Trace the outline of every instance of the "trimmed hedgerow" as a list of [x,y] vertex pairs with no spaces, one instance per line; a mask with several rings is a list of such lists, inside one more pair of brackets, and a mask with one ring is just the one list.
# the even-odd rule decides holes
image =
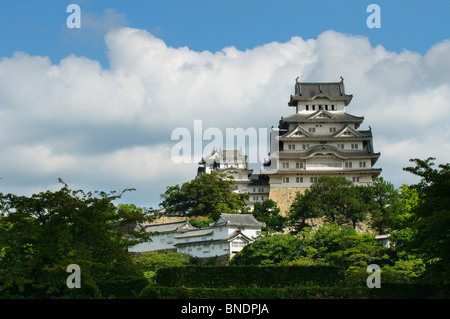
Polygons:
[[213,267],[203,266],[189,266],[187,267],[175,267],[162,269],[158,271],[156,282],[156,286],[177,287],[198,287],[217,288],[240,287],[271,287],[275,288],[313,285],[326,286],[342,285],[344,278],[344,273],[342,269],[336,267],[326,266],[238,266],[217,266]]
[[450,298],[450,289],[449,285],[395,284],[385,284],[381,289],[362,287],[347,287],[337,286],[329,287],[307,286],[279,288],[252,288],[248,287],[218,288],[197,288],[175,287],[162,287],[148,286],[142,290],[139,298],[144,299],[401,299]]

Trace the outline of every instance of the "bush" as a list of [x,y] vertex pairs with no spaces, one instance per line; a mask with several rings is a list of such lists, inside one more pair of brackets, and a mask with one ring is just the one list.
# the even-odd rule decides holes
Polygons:
[[292,287],[306,285],[312,285],[331,286],[343,283],[344,274],[342,270],[336,267],[326,266],[222,266],[217,266],[213,267],[203,266],[186,266],[184,267],[175,267],[162,269],[158,271],[156,282],[157,286],[179,287],[181,286],[192,287],[225,288],[232,287],[271,287],[275,288],[286,287]]
[[349,287],[335,286],[329,287],[307,286],[280,288],[239,288],[235,287],[227,288],[197,288],[175,287],[161,287],[149,286],[143,289],[138,298],[145,299],[352,299],[412,299],[435,298],[450,298],[450,285],[427,285],[405,284],[386,284],[380,289],[370,289],[366,287]]

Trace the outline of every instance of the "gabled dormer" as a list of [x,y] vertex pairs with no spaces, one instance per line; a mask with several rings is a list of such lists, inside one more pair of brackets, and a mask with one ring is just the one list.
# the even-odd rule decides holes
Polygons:
[[301,137],[312,137],[313,135],[302,127],[301,125],[298,125],[295,129],[285,135],[284,137],[290,138]]
[[307,117],[307,119],[337,119],[337,116],[323,109],[320,110],[314,113]]
[[336,133],[333,137],[362,137],[363,135],[359,132],[348,125],[346,125],[342,130]]

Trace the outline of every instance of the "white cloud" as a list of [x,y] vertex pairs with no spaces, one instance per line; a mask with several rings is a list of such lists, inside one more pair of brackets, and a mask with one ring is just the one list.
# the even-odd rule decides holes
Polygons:
[[397,185],[412,179],[402,168],[409,165],[409,158],[435,156],[439,162],[448,162],[450,158],[449,122],[450,112],[447,106],[450,96],[450,40],[434,45],[424,56],[408,51],[398,53],[390,52],[380,46],[372,47],[367,38],[328,31],[313,39],[305,40],[298,36],[285,43],[272,42],[243,52],[231,46],[217,52],[197,52],[185,47],[173,48],[144,30],[116,27],[105,36],[110,67],[105,70],[97,61],[72,55],[55,65],[46,57],[17,53],[13,57],[0,59],[0,186],[0,191],[35,189],[36,185],[53,185],[58,177],[89,189],[135,187],[139,190],[130,198],[144,205],[155,206],[166,187],[189,180],[196,175],[196,164],[174,164],[170,158],[170,149],[176,142],[170,140],[171,132],[178,127],[192,128],[195,119],[202,119],[204,130],[210,127],[227,128],[268,128],[278,125],[279,118],[293,113],[287,106],[296,76],[305,81],[338,81],[341,75],[345,78],[346,92],[355,96],[347,111],[351,114],[366,117],[363,126],[373,127],[375,149],[383,153],[378,164],[384,169],[383,176]]

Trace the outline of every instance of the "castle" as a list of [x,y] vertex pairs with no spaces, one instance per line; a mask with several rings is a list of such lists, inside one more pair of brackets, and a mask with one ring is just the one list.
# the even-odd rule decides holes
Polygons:
[[295,94],[291,95],[287,106],[295,108],[295,113],[279,121],[278,132],[275,143],[271,145],[269,160],[265,163],[259,174],[255,174],[247,167],[246,158],[242,151],[232,150],[216,150],[210,155],[203,158],[199,163],[198,174],[207,173],[214,171],[232,176],[236,180],[235,192],[249,193],[248,204],[251,208],[255,202],[261,202],[267,199],[271,199],[276,202],[282,214],[286,214],[290,207],[297,192],[303,192],[313,184],[322,175],[345,177],[354,183],[359,185],[370,184],[381,172],[381,168],[373,168],[381,153],[374,153],[371,129],[367,130],[357,130],[365,118],[352,115],[346,112],[346,108],[350,103],[353,96],[345,93],[344,82],[342,76],[340,82],[301,82],[295,81]]
[[[341,176],[359,185],[370,184],[381,172],[381,168],[373,168],[381,153],[374,153],[371,130],[358,130],[364,119],[345,112],[352,99],[352,95],[345,94],[344,82],[341,76],[341,82],[314,83],[295,82],[295,94],[291,95],[287,106],[296,108],[294,114],[280,120],[277,133],[271,143],[269,158],[264,164],[259,174],[253,174],[253,170],[248,168],[247,157],[242,150],[215,150],[210,154],[202,158],[199,164],[197,175],[214,172],[234,177],[235,182],[234,191],[240,193],[249,193],[248,205],[252,207],[255,203],[271,199],[276,202],[282,215],[287,213],[297,193],[306,190],[321,176]],[[207,228],[195,228],[185,219],[177,222],[145,225],[147,231],[154,234],[152,241],[134,246],[129,250],[136,253],[150,251],[176,251],[198,257],[225,256],[230,258],[248,244],[256,240],[265,224],[257,221],[252,214],[221,214],[219,219]]]
[[129,252],[136,253],[140,253],[152,251],[172,251],[182,253],[201,258],[210,258],[216,256],[226,256],[226,260],[230,259],[244,247],[257,239],[261,232],[261,228],[265,227],[265,223],[257,221],[252,214],[228,214],[222,213],[216,222],[206,228],[197,228],[192,226],[187,219],[168,223],[163,223],[147,224],[143,226],[147,232],[152,233],[152,241],[141,243],[129,248]]

